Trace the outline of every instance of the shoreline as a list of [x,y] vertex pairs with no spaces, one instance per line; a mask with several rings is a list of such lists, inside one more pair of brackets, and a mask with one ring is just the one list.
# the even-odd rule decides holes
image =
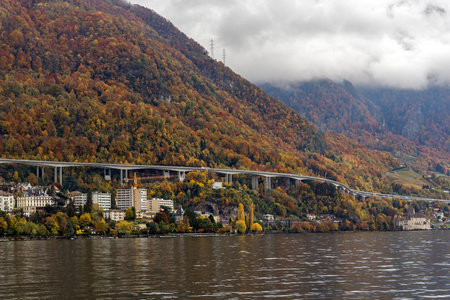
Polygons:
[[38,237],[8,237],[0,238],[0,242],[26,241],[49,240],[69,240],[92,239],[123,239],[123,238],[127,239],[132,238],[171,238],[194,237],[212,237],[231,236],[235,236],[238,234],[229,234],[231,233],[226,234],[208,233],[185,233],[181,234],[173,233],[174,234],[160,235],[134,235],[112,236],[96,236],[96,235],[85,237],[87,236],[82,236],[64,237],[60,236]]
[[[64,237],[60,236],[38,237],[6,237],[0,238],[0,242],[28,241],[51,240],[67,240],[96,239],[119,239],[142,238],[182,238],[193,237],[197,238],[202,237],[223,237],[236,236],[259,235],[286,234],[319,234],[322,232],[305,232],[301,233],[283,232],[272,232],[274,233],[250,234],[246,234],[224,233],[220,234],[216,233],[180,233],[152,235],[134,235],[112,236],[99,236],[95,235],[89,236],[84,236]],[[447,229],[433,228],[429,230],[388,231],[339,231],[325,232],[328,233],[336,233],[340,234],[362,232],[407,232],[422,231],[445,230],[449,230]]]

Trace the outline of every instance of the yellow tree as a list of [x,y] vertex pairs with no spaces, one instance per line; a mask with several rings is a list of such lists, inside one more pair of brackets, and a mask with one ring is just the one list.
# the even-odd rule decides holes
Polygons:
[[72,223],[74,227],[75,231],[80,229],[79,222],[78,218],[76,216],[72,216],[74,217],[70,218],[70,220]]
[[116,230],[120,233],[130,235],[133,229],[133,224],[124,220],[123,220],[116,224]]
[[240,221],[244,221],[244,225],[245,223],[245,216],[244,207],[242,203],[239,203],[239,207],[238,220]]
[[252,231],[256,232],[261,233],[263,229],[261,225],[258,223],[253,223],[251,229]]
[[84,214],[80,216],[79,222],[79,226],[82,228],[84,228],[88,226],[92,222],[91,217],[89,213],[84,213]]
[[108,226],[102,217],[102,220],[98,222],[97,222],[94,224],[96,232],[99,233],[103,234],[102,235],[107,231],[108,227]]
[[238,231],[238,232],[242,234],[246,232],[247,227],[244,220],[239,220],[237,221],[236,222],[235,227]]
[[0,216],[0,233],[6,233],[8,228],[8,224],[7,223],[2,216],[1,218]]

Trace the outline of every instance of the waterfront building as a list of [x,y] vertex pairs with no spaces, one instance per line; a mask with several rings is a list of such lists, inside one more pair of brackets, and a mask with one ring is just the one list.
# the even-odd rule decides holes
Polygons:
[[15,200],[13,194],[4,191],[0,191],[0,210],[6,211],[7,212],[11,212],[15,207]]
[[124,220],[125,214],[125,212],[124,211],[119,209],[113,210],[109,209],[111,210],[105,210],[104,213],[104,217],[107,219],[111,219],[109,220],[114,221],[118,222]]
[[41,189],[32,189],[23,191],[23,196],[17,198],[16,205],[17,209],[22,209],[25,215],[29,216],[33,214],[38,210],[43,211],[46,205],[52,205],[54,201],[53,202],[53,198],[48,195]]
[[[93,192],[92,195],[92,203],[94,204],[98,204],[100,208],[107,210],[111,208],[111,194],[109,193],[105,193]],[[88,194],[86,193],[76,193],[74,196],[74,203],[75,207],[79,207],[81,205],[86,205]]]
[[426,230],[431,229],[431,225],[429,217],[422,213],[417,213],[416,215],[414,208],[411,206],[409,206],[406,215],[402,216],[398,215],[394,217],[394,230]]
[[133,190],[131,189],[118,189],[116,192],[116,203],[117,207],[121,210],[125,210],[129,207],[132,207],[133,205]]
[[152,199],[148,201],[147,210],[148,211],[152,213],[155,213],[160,212],[163,206],[169,207],[172,212],[174,209],[174,205],[173,200],[169,200],[157,198],[152,198]]
[[111,194],[109,193],[101,193],[95,192],[92,194],[92,198],[93,204],[98,204],[100,208],[102,208],[105,210],[109,210],[111,207]]
[[130,207],[134,206],[137,212],[147,210],[147,189],[138,189],[134,187],[130,189],[118,189],[116,193],[116,204],[119,209],[125,210]]

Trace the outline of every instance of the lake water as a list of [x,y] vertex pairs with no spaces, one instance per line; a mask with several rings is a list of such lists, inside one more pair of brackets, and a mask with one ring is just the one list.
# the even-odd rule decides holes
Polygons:
[[416,232],[365,232],[318,234],[291,234],[247,236],[117,239],[29,241],[0,242],[0,299],[245,299],[397,299],[450,298],[450,231],[434,231]]

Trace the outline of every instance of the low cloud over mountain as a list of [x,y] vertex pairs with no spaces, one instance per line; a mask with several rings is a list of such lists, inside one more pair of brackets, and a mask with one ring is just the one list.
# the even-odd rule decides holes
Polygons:
[[442,0],[399,1],[388,0],[363,2],[355,0],[329,1],[311,0],[293,0],[270,1],[232,0],[228,1],[212,0],[195,0],[191,1],[175,0],[164,1],[154,0],[132,0],[131,2],[149,7],[172,21],[176,26],[203,45],[209,51],[211,37],[215,43],[215,59],[222,60],[223,48],[227,54],[226,64],[245,77],[255,82],[276,81],[301,81],[319,78],[327,78],[337,81],[347,79],[357,85],[374,85],[403,88],[420,89],[432,85],[447,85],[450,81],[450,22],[449,16],[450,2]]

